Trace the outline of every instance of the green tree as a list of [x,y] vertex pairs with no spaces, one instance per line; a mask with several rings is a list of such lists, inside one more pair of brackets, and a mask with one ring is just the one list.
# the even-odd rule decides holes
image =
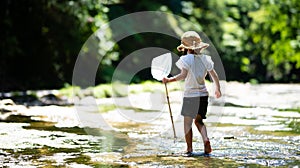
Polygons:
[[[204,32],[216,47],[222,59],[228,80],[248,81],[254,79],[260,82],[300,82],[300,56],[299,51],[300,45],[299,14],[300,4],[295,0],[253,0],[249,1],[231,0],[205,0],[201,1],[181,0],[154,1],[144,0],[139,1],[127,0],[120,1],[110,0],[80,0],[76,1],[68,0],[2,0],[0,4],[0,22],[1,32],[0,37],[1,57],[0,66],[1,88],[6,90],[19,89],[55,88],[60,87],[65,83],[70,83],[75,62],[79,52],[87,39],[102,26],[116,18],[129,13],[141,11],[162,11],[177,14],[189,20],[189,24],[183,19],[165,21],[170,29],[179,35],[178,29],[184,31],[192,29]],[[121,60],[134,51],[146,47],[161,47],[176,52],[175,47],[179,40],[153,33],[145,33],[133,35],[122,40],[115,44],[114,39],[113,28],[109,28],[103,35],[97,34],[98,43],[97,48],[98,55],[105,55],[97,75],[97,82],[109,82],[116,66]],[[152,78],[147,70],[137,74],[135,82]],[[131,25],[121,25],[129,29]]]
[[299,81],[300,75],[299,76],[300,62],[300,40],[299,19],[300,21],[299,13],[300,5],[297,0],[261,0],[259,9],[255,11],[249,12],[249,16],[251,17],[252,21],[249,28],[248,32],[251,39],[254,45],[248,47],[256,56],[260,56],[262,63],[265,67],[267,72],[266,75],[266,80],[270,81],[283,81],[287,82],[294,81]]
[[56,0],[5,0],[0,2],[0,7],[1,17],[0,26],[2,30],[0,36],[1,56],[2,58],[0,63],[1,71],[1,89],[5,90],[20,89],[50,88],[61,87],[66,81],[70,83],[74,64],[81,47],[89,36],[103,24],[108,22],[106,16],[107,8],[98,0],[75,1],[67,0],[58,1]]
[[232,80],[249,81],[251,78],[261,82],[270,82],[275,81],[280,82],[295,82],[300,80],[300,76],[299,35],[299,3],[295,0],[265,0],[261,1],[255,0],[249,1],[227,0],[222,1],[214,0],[208,1],[183,1],[183,6],[182,15],[190,20],[194,21],[199,24],[201,28],[211,39],[218,50],[223,61],[227,76],[227,79]]

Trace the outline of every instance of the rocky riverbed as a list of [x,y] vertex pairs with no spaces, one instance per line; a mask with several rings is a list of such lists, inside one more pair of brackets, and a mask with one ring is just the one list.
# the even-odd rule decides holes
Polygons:
[[[300,125],[300,84],[261,84],[255,85],[232,82],[222,83],[223,99],[210,98],[210,105],[206,122],[214,153],[208,156],[182,157],[175,154],[184,150],[185,146],[183,130],[183,119],[180,115],[182,92],[179,90],[169,93],[177,138],[174,139],[165,93],[160,91],[131,94],[125,97],[116,97],[100,99],[89,97],[74,98],[67,100],[56,99],[54,91],[52,96],[44,96],[40,101],[14,101],[10,99],[3,99],[0,103],[1,114],[0,119],[0,164],[4,167],[127,167],[258,167],[272,166],[287,167],[297,167],[300,163]],[[203,150],[203,145],[200,135],[195,131],[194,136],[194,150],[200,154]],[[209,85],[210,93],[214,89]]]

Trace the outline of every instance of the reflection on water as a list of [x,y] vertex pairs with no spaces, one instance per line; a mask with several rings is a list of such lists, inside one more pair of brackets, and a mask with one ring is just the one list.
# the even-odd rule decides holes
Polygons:
[[[103,118],[112,126],[114,130],[105,131],[99,128],[82,128],[79,123],[72,107],[45,106],[41,107],[5,106],[6,109],[18,108],[14,110],[1,111],[0,124],[0,164],[5,167],[26,166],[44,167],[48,166],[69,167],[200,167],[255,167],[272,166],[295,167],[300,164],[300,144],[299,123],[300,117],[299,104],[294,97],[300,93],[300,85],[293,85],[293,89],[284,85],[269,86],[263,85],[250,86],[240,84],[236,86],[228,85],[231,91],[225,94],[226,100],[225,107],[220,107],[216,99],[212,101],[206,122],[213,149],[213,153],[208,157],[201,156],[195,157],[184,157],[173,154],[183,151],[185,147],[184,136],[182,128],[182,118],[179,114],[181,99],[177,92],[170,93],[178,138],[174,141],[168,110],[161,112],[154,108],[144,105],[145,94],[131,95],[132,100],[138,103],[137,107],[129,107],[120,99],[116,107],[102,114]],[[203,152],[203,144],[200,136],[195,131],[194,140],[194,151]],[[120,110],[124,114],[137,117],[148,122],[134,122],[120,114]],[[284,104],[280,99],[289,99],[292,104]],[[247,97],[239,93],[246,89]],[[263,95],[256,100],[258,93]],[[222,114],[217,110],[223,108]],[[267,94],[261,93],[264,88]],[[105,99],[106,106],[110,106]],[[154,116],[155,120],[148,119]],[[274,100],[274,106],[270,103]],[[275,92],[270,92],[275,89]]]
[[[130,146],[127,137],[122,133],[92,129],[88,132],[94,132],[94,135],[87,135],[85,130],[83,128],[75,127],[63,127],[59,128],[55,126],[55,123],[32,120],[28,116],[12,115],[4,122],[0,122],[1,131],[0,132],[0,163],[4,166],[39,166],[44,165],[62,166],[73,165],[73,166],[82,164],[87,165],[92,165],[92,160],[97,160],[97,157],[103,158],[101,155],[97,156],[97,154],[102,153],[110,154],[115,157],[115,160],[120,159],[121,154],[126,146]],[[116,155],[113,153],[119,153]]]

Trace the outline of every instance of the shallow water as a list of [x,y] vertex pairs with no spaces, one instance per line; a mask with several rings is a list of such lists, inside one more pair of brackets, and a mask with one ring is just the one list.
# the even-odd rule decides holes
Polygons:
[[[26,107],[18,105],[5,107],[13,111],[9,113],[2,113],[0,125],[0,164],[4,167],[107,167],[263,167],[267,166],[296,167],[300,165],[300,143],[299,122],[300,118],[299,107],[300,85],[253,85],[234,83],[227,83],[223,101],[211,99],[208,116],[206,123],[213,150],[212,154],[208,156],[188,157],[176,156],[172,154],[185,150],[184,135],[182,131],[182,118],[179,113],[181,105],[181,92],[171,92],[170,96],[177,137],[174,140],[169,114],[163,93],[146,93],[131,95],[127,98],[101,99],[97,100],[97,104],[101,107],[116,105],[106,112],[101,112],[101,116],[105,122],[112,129],[104,130],[101,123],[91,120],[99,112],[91,110],[86,112],[88,122],[92,127],[87,128],[82,125],[83,118],[78,118],[75,106],[45,106],[41,107],[37,106]],[[203,144],[199,133],[194,131],[194,151],[203,152]]]

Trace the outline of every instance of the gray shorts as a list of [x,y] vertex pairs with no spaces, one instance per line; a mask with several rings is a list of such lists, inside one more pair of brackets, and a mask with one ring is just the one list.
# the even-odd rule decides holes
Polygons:
[[193,117],[191,118],[196,118],[197,113],[198,114],[203,118],[201,119],[206,119],[206,116],[208,104],[208,96],[205,96],[201,97],[184,97],[183,99],[183,103],[181,113],[181,115],[186,116]]

